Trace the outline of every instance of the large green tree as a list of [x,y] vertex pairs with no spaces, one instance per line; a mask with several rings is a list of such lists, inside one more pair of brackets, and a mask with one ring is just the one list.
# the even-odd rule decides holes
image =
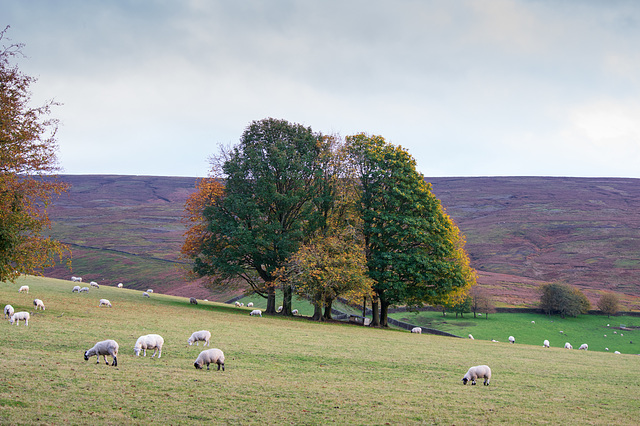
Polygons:
[[576,288],[564,283],[549,283],[541,286],[539,290],[541,294],[540,301],[540,307],[547,315],[552,314],[559,314],[563,319],[566,315],[575,317],[581,314],[587,313],[590,307],[590,303],[585,295]]
[[[387,315],[389,306],[401,303],[415,304],[440,300],[448,293],[465,289],[475,283],[475,272],[470,268],[468,258],[464,250],[464,240],[457,227],[445,212],[440,202],[433,194],[430,186],[416,169],[415,161],[406,150],[388,143],[382,137],[362,134],[347,137],[351,161],[357,167],[361,190],[360,204],[365,242],[365,251],[369,275],[374,281],[373,289],[377,297],[373,302],[373,325],[387,326]],[[378,317],[378,301],[380,306],[380,312]]]
[[[326,138],[314,133],[310,128],[280,120],[268,118],[250,124],[243,133],[240,143],[221,155],[218,160],[220,176],[225,188],[222,194],[205,203],[202,216],[206,225],[205,237],[199,243],[199,248],[189,250],[188,254],[194,261],[193,271],[198,275],[214,277],[216,282],[227,282],[235,278],[241,278],[248,282],[257,293],[267,298],[267,313],[275,313],[275,295],[276,273],[318,227],[322,226],[323,218],[316,207],[325,193],[323,189],[322,158],[327,147]],[[291,286],[284,286],[283,315],[291,315]]]
[[[55,136],[57,128],[57,121],[48,117],[51,107],[56,103],[51,101],[36,107],[30,105],[30,85],[35,82],[34,78],[23,74],[12,60],[21,55],[22,44],[3,44],[0,48],[0,281],[13,280],[21,274],[39,273],[41,268],[54,265],[56,258],[60,258],[69,252],[67,246],[42,235],[51,225],[46,209],[54,197],[66,190],[67,185],[55,180],[52,175],[58,168],[56,155],[57,147]],[[0,42],[5,43],[7,27],[0,32]]]

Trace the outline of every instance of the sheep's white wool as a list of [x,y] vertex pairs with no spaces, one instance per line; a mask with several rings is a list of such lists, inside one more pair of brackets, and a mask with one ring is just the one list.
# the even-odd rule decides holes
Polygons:
[[564,346],[565,349],[573,349],[572,345],[568,342],[566,342]]
[[470,368],[464,376],[462,380],[463,384],[466,385],[468,381],[471,381],[471,384],[474,385],[476,384],[476,380],[480,378],[484,378],[484,385],[488,387],[491,376],[491,369],[486,365],[475,366]]
[[255,310],[251,311],[249,315],[252,316],[258,316],[262,317],[262,313],[261,310]]
[[123,286],[123,283],[118,283],[117,287],[120,288],[124,287]]
[[415,327],[411,329],[411,333],[415,333],[420,334],[422,333],[422,328],[420,327]]
[[543,345],[543,347],[548,348],[550,347],[550,343],[549,340],[544,340]]
[[7,304],[4,308],[4,319],[11,318],[11,317],[14,313],[14,309],[11,304]]
[[198,341],[202,341],[204,342],[203,346],[210,346],[210,342],[211,334],[208,330],[202,330],[192,333],[192,334],[188,340],[188,344],[191,345],[195,342],[198,347]]
[[73,287],[72,292],[80,292],[81,288],[81,287],[77,285]]
[[99,307],[102,306],[112,307],[111,302],[107,299],[100,299],[99,302]]
[[215,348],[202,351],[194,363],[194,367],[197,369],[202,369],[205,364],[207,365],[207,370],[209,370],[209,365],[212,363],[218,365],[218,371],[221,367],[224,372],[225,368],[225,364],[224,366],[225,358],[223,353],[220,349]]
[[292,309],[292,314],[295,315],[299,314],[298,313],[298,309],[294,309],[293,311]]
[[42,300],[35,298],[37,299],[34,299],[33,303],[35,307],[35,310],[41,309],[42,310],[46,310],[45,306]]
[[112,366],[117,366],[117,356],[119,347],[118,343],[114,340],[108,339],[110,340],[106,340],[98,342],[90,349],[84,352],[84,359],[87,360],[92,356],[97,356],[97,363],[100,363],[100,356],[102,355],[106,364],[108,365],[107,356],[108,355],[112,356],[113,359]]
[[143,292],[143,297],[148,297],[149,299],[150,295],[146,292]]
[[154,354],[153,352],[152,359],[157,354],[159,359],[161,356],[162,348],[164,343],[164,339],[160,335],[156,334],[147,334],[139,337],[136,342],[134,346],[134,352],[136,356],[139,356],[141,349],[143,352],[143,356],[147,357],[146,356],[146,349],[154,349]]
[[24,292],[29,293],[29,286],[25,285],[24,285],[19,288],[19,293],[20,293]]
[[470,333],[468,336],[469,339],[474,340],[474,338]]
[[9,320],[10,324],[14,324],[14,321],[17,326],[19,325],[19,321],[21,320],[25,321],[25,326],[28,326],[28,322],[30,318],[30,314],[27,312],[22,311],[24,312],[17,312],[12,315]]
[[579,350],[588,350],[588,345],[585,343],[586,344],[582,344],[579,348]]
[[513,344],[514,342],[515,344],[515,340],[514,336],[509,336],[508,341],[509,339],[509,342]]

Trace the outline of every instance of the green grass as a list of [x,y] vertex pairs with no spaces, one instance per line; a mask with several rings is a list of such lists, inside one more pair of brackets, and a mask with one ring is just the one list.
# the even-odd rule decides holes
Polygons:
[[610,352],[618,351],[624,354],[640,354],[640,329],[620,330],[620,326],[633,327],[640,327],[640,317],[618,316],[609,318],[597,315],[583,315],[576,318],[568,318],[563,319],[558,316],[548,316],[540,314],[518,313],[510,313],[490,314],[488,318],[483,317],[473,318],[473,314],[465,314],[465,318],[455,318],[455,314],[448,313],[444,318],[441,312],[406,312],[390,314],[390,317],[417,325],[444,331],[463,337],[473,334],[474,339],[508,341],[508,337],[512,335],[516,338],[516,343],[538,346],[546,339],[550,341],[551,347],[563,348],[566,341],[576,348],[587,342],[590,351],[600,351],[605,352],[605,348],[609,348]]
[[[344,325],[314,323],[300,318],[250,317],[247,309],[206,302],[191,306],[188,299],[155,294],[148,300],[138,291],[105,287],[82,294],[71,294],[72,282],[28,277],[15,284],[0,284],[0,304],[10,303],[18,310],[31,310],[33,297],[42,298],[48,309],[31,317],[30,326],[11,326],[5,321],[0,330],[0,424],[199,424],[207,422],[217,424],[445,424],[496,423],[523,424],[636,424],[640,415],[640,356],[570,350],[517,344],[495,343]],[[211,346],[224,350],[226,357],[226,372],[194,370],[193,362],[202,348],[185,344],[191,332],[207,328],[213,333]],[[98,340],[112,338],[120,343],[118,368],[83,360],[82,353]],[[158,332],[166,339],[162,359],[133,357],[133,345],[138,336]],[[460,381],[469,366],[487,363],[494,370],[491,386],[463,386]],[[110,299],[114,308],[97,308],[99,298]],[[16,292],[21,283],[30,285],[29,295]]]

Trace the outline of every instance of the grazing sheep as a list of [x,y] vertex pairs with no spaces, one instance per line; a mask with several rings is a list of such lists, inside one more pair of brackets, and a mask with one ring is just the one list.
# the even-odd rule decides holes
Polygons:
[[513,344],[515,343],[515,339],[514,336],[509,336],[508,341],[509,339],[509,342]]
[[283,306],[279,306],[277,310],[277,313],[281,313],[283,309]]
[[19,293],[20,293],[24,292],[29,293],[29,286],[25,285],[24,285],[19,288]]
[[560,334],[563,334],[563,331],[559,331]]
[[208,299],[204,299],[205,302],[208,302]]
[[531,323],[534,324],[535,324],[535,321],[532,320]]
[[89,288],[87,287],[83,287],[78,291],[81,292],[89,292]]
[[30,314],[27,312],[22,311],[24,312],[17,312],[12,315],[9,321],[11,325],[15,322],[18,327],[19,324],[19,320],[24,320],[25,322],[25,326],[28,326],[28,321],[30,318]]
[[622,354],[618,351],[614,351],[614,354]]
[[564,346],[565,349],[573,349],[572,345],[568,342],[566,342]]
[[42,300],[35,298],[37,299],[34,299],[33,303],[35,307],[36,312],[37,311],[39,307],[42,311],[46,310],[45,306]]
[[221,367],[223,371],[225,370],[224,361],[224,354],[220,349],[215,348],[202,351],[194,363],[194,367],[197,369],[202,369],[205,363],[207,366],[207,370],[209,370],[209,364],[213,363],[218,365],[218,371]]
[[469,339],[474,340],[474,338],[470,333],[468,336]]
[[196,298],[192,297],[190,297],[190,304],[198,305],[196,304],[198,304]]
[[73,282],[82,282],[82,278],[80,277],[78,277],[72,276],[71,279]]
[[253,302],[249,302],[247,305],[247,307],[253,307],[254,306]]
[[605,333],[604,337],[606,338],[607,336]]
[[584,351],[588,350],[588,344],[584,343],[586,344],[582,344],[579,348],[579,350],[586,350]]
[[298,313],[298,309],[294,309],[293,311],[292,309],[292,315],[297,315]]
[[118,343],[114,340],[105,340],[96,343],[91,349],[85,351],[84,356],[85,362],[92,356],[97,356],[97,364],[101,363],[100,362],[100,355],[104,356],[105,364],[108,365],[107,356],[108,355],[112,356],[113,359],[112,366],[117,366],[117,356],[119,347]]
[[91,282],[90,283],[90,287],[92,287],[99,288],[99,284],[97,282],[93,281]]
[[262,317],[262,314],[261,310],[252,310],[249,315],[252,316],[258,316]]
[[617,334],[617,331],[614,331],[614,334]]
[[469,380],[472,385],[476,385],[476,380],[480,378],[484,378],[484,385],[488,387],[491,376],[491,369],[486,365],[482,365],[476,366],[470,368],[464,376],[462,381],[465,386]]
[[123,288],[123,283],[118,283],[117,287],[119,288]]
[[236,301],[235,304],[236,307],[240,307],[241,305],[239,301]]
[[148,292],[143,292],[143,297],[151,298],[150,297],[150,296]]
[[81,287],[77,285],[73,287],[72,292],[80,292],[81,288]]
[[543,347],[548,348],[550,347],[550,343],[549,340],[544,340],[543,343]]
[[197,346],[199,345],[198,341],[204,341],[203,347],[204,346],[210,346],[210,342],[211,334],[209,331],[205,330],[201,330],[193,333],[192,334],[188,340],[188,344],[191,346],[195,341]]
[[609,351],[609,348],[607,347],[606,346],[605,351]]
[[111,302],[109,300],[105,299],[101,299],[100,298],[98,307],[102,306],[105,306],[112,307]]
[[420,327],[415,327],[411,329],[411,333],[421,334],[422,332],[422,328]]
[[11,318],[11,317],[14,313],[14,309],[10,304],[6,304],[4,308],[4,319]]
[[136,356],[139,356],[140,351],[143,350],[143,356],[147,357],[146,356],[146,349],[154,349],[154,354],[152,355],[152,359],[157,354],[159,359],[161,357],[162,347],[164,343],[164,339],[160,335],[156,334],[147,334],[139,337],[136,342],[134,346],[134,352]]
[[149,289],[148,288],[147,293],[153,293],[153,289]]

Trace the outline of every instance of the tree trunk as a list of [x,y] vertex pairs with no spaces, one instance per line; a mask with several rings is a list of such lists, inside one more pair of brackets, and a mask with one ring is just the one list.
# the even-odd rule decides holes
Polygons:
[[378,307],[378,299],[374,298],[372,300],[372,317],[371,326],[374,327],[379,327],[380,325],[380,315]]
[[274,314],[276,313],[275,302],[276,304],[275,295],[275,288],[271,286],[270,285],[267,291],[267,303],[266,314]]
[[381,299],[380,302],[381,309],[379,310],[381,311],[380,316],[380,326],[383,327],[388,327],[388,313],[389,303],[383,299]]
[[332,304],[333,300],[331,299],[326,299],[325,301],[324,316],[324,320],[330,320],[332,319],[331,314]]
[[292,289],[290,284],[284,283],[283,286],[283,304],[282,302],[283,309],[280,315],[288,316],[292,316]]
[[322,311],[322,305],[319,299],[313,302],[314,309],[314,313],[312,319],[312,320],[317,321],[321,321],[323,320]]

